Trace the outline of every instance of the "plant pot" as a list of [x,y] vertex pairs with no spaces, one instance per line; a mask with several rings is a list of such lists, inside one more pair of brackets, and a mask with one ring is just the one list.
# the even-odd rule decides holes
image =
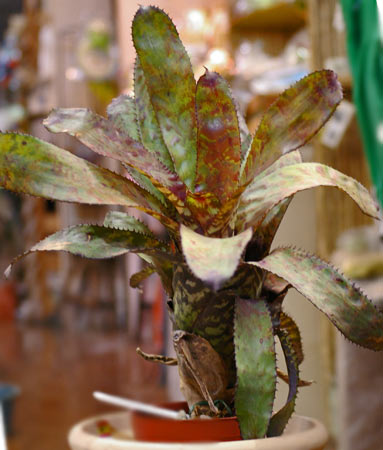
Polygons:
[[9,435],[12,431],[12,415],[14,403],[14,399],[19,395],[20,391],[18,387],[13,385],[0,383],[0,405],[3,409],[4,421],[6,434]]
[[[137,441],[156,442],[202,442],[233,441],[241,440],[239,425],[236,417],[209,419],[179,420],[160,418],[152,415],[134,411],[131,415],[131,425],[134,437]],[[175,402],[159,405],[176,411],[183,410],[188,411],[188,407],[186,402]]]
[[9,281],[0,283],[0,322],[9,322],[14,320],[15,311],[16,307],[16,292],[14,283]]
[[[180,432],[177,428],[179,422],[183,422],[183,426],[188,421],[176,421],[150,417],[150,423],[153,420],[157,422],[156,429],[162,428],[164,437],[168,436],[167,442],[153,442],[140,440],[134,435],[132,425],[135,420],[137,425],[137,413],[133,419],[131,412],[117,412],[99,416],[85,420],[74,426],[69,433],[69,443],[72,450],[208,450],[210,447],[215,450],[322,450],[328,439],[328,435],[324,426],[315,419],[294,415],[290,421],[283,435],[279,437],[253,440],[237,440],[222,442],[209,442],[209,437],[202,443],[174,442],[174,437]],[[100,437],[97,424],[101,421],[106,421],[116,430],[111,437]],[[192,422],[212,422],[208,420],[199,419],[190,421],[190,428],[196,427]],[[223,437],[227,437],[226,429],[219,440]]]

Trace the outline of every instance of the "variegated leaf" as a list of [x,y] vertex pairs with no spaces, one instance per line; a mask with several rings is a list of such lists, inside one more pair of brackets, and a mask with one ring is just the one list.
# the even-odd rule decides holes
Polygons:
[[198,133],[197,142],[197,159],[196,192],[207,191],[215,194],[220,201],[224,202],[231,198],[238,186],[241,152],[241,145],[237,114],[228,84],[218,73],[206,71],[205,75],[200,78],[197,84],[196,95],[196,112]]
[[209,225],[206,230],[206,233],[210,236],[222,237],[226,237],[232,235],[234,230],[237,211],[241,196],[245,188],[243,185],[242,187],[238,188],[234,195],[227,201],[223,204],[215,216],[209,221]]
[[32,195],[54,200],[91,204],[114,205],[119,205],[136,208],[154,217],[174,233],[178,233],[178,224],[171,219],[161,203],[154,197],[131,181],[106,169],[101,168],[49,143],[40,140],[31,136],[14,133],[0,134],[0,186],[15,192]]
[[280,328],[283,333],[287,333],[290,344],[294,352],[296,359],[297,364],[299,365],[304,361],[304,356],[301,337],[299,329],[295,322],[289,315],[282,311],[280,317]]
[[[241,164],[242,166],[242,162],[246,157],[247,155],[250,150],[253,138],[253,137],[250,133],[248,134],[244,134],[243,135],[242,130],[240,127],[241,135]],[[240,170],[240,176],[241,174],[241,168]]]
[[172,157],[177,175],[193,191],[196,166],[196,142],[197,138],[195,120],[195,82],[190,61],[174,25],[170,19],[163,11],[156,7],[149,6],[140,8],[135,15],[132,26],[133,41],[143,70],[150,99],[161,130],[164,141]]
[[262,295],[266,296],[272,300],[278,297],[283,293],[289,289],[290,284],[282,278],[274,274],[269,272],[265,272],[262,288]]
[[266,112],[256,132],[247,156],[243,161],[241,183],[246,184],[252,181],[255,176],[261,172],[283,154],[303,146],[323,125],[333,113],[342,98],[342,89],[335,73],[329,70],[323,70],[310,74],[282,93]]
[[[263,221],[262,225],[256,230],[253,236],[254,245],[250,243],[247,250],[252,250],[257,257],[252,259],[258,259],[264,255],[269,249],[276,232],[289,204],[292,199],[287,199],[274,207],[267,215]],[[236,219],[236,214],[239,201],[242,194],[246,186],[240,186],[228,201],[225,202],[212,220],[209,220],[209,225],[205,230],[209,236],[224,236],[226,232],[232,231],[228,226],[231,221]],[[275,170],[284,166],[296,164],[302,161],[299,151],[298,150],[282,156],[263,172],[260,176],[265,176],[270,174]],[[237,229],[237,231],[243,231],[243,229]]]
[[233,97],[233,101],[236,109],[236,114],[237,116],[240,135],[241,147],[241,162],[247,154],[251,144],[252,140],[252,136],[249,130],[245,119],[241,112],[241,109],[239,104],[235,97]]
[[164,194],[171,201],[176,203],[178,199],[184,200],[186,193],[185,186],[175,173],[170,172],[157,158],[154,154],[150,152],[138,142],[129,137],[126,133],[121,130],[114,127],[111,122],[87,109],[83,108],[54,109],[44,122],[44,124],[48,130],[55,133],[64,132],[75,137],[86,146],[98,154],[112,158],[132,167],[149,178],[156,188]]
[[213,291],[200,280],[194,276],[186,264],[177,264],[174,269],[173,286],[173,300],[175,329],[179,329],[196,334],[206,339],[212,346],[222,357],[228,370],[231,386],[234,386],[235,380],[235,372],[233,338],[233,322],[234,296],[230,293]]
[[265,272],[255,266],[240,262],[237,269],[232,277],[226,281],[220,290],[220,292],[224,292],[232,295],[236,297],[247,298],[260,298],[263,289],[264,277]]
[[294,348],[291,342],[290,337],[287,333],[282,330],[278,330],[278,335],[285,358],[288,372],[289,386],[289,391],[286,403],[278,412],[273,415],[270,421],[267,432],[267,437],[273,437],[280,436],[284,430],[294,410],[298,390],[299,378],[298,359],[294,352]]
[[[71,227],[57,232],[49,236],[38,243],[22,255],[18,256],[12,263],[13,264],[22,257],[37,251],[66,251],[75,255],[79,255],[88,258],[102,259],[116,257],[130,252],[139,253],[146,253],[156,255],[161,254],[162,257],[171,259],[168,246],[155,238],[133,231],[122,230],[95,225],[76,225]],[[11,266],[6,270],[9,273]]]
[[[143,253],[137,253],[145,262],[151,264],[142,271],[132,276],[130,280],[132,287],[138,287],[132,285],[132,283],[136,284],[143,279],[142,277],[150,275],[153,271],[157,272],[161,279],[163,285],[168,294],[172,297],[173,262],[151,254]],[[151,230],[147,226],[146,224],[132,216],[120,211],[109,211],[104,220],[104,226],[124,230],[145,234],[147,236],[155,237]],[[175,258],[173,254],[171,259]]]
[[134,274],[130,277],[129,283],[132,288],[138,288],[141,283],[154,273],[155,273],[155,268],[152,266],[148,265],[138,272]]
[[237,387],[235,397],[235,406],[243,439],[253,439],[265,437],[272,412],[276,387],[276,360],[272,321],[265,300],[246,300],[238,298],[235,303],[234,338],[237,373]]
[[278,158],[273,164],[268,167],[259,175],[258,175],[256,179],[260,179],[260,177],[265,177],[275,172],[275,171],[284,167],[302,163],[302,158],[300,150],[296,150],[283,155]]
[[108,105],[107,110],[107,114],[109,119],[113,124],[116,128],[120,129],[124,132],[134,140],[136,141],[140,141],[139,128],[138,130],[137,122],[135,102],[133,98],[125,94],[123,94],[118,97],[112,100],[112,102]]
[[56,200],[82,203],[120,205],[135,207],[145,210],[152,208],[157,211],[162,211],[162,205],[152,196],[127,179],[108,170],[99,167],[73,155],[69,152],[31,136],[13,133],[0,134],[0,186],[15,192],[28,194]]
[[168,296],[168,298],[173,298],[173,281],[174,267],[180,263],[181,259],[178,254],[171,252],[168,259],[162,254],[156,254],[138,253],[138,257],[139,256],[146,262],[152,265],[159,276],[161,280],[162,285]]
[[300,191],[314,187],[321,186],[329,186],[336,187],[346,192],[358,205],[363,212],[372,217],[379,219],[380,213],[377,205],[368,192],[360,183],[336,170],[322,164],[316,163],[301,163],[282,167],[265,176],[261,175],[256,178],[247,188],[242,195],[236,225],[238,230],[246,229],[249,227],[258,227],[268,212],[275,206],[285,199],[290,197]]
[[247,248],[246,259],[250,261],[259,259],[265,256],[269,251],[273,240],[281,222],[292,199],[293,198],[287,198],[275,206],[267,213],[260,226],[255,229],[253,237]]
[[106,215],[103,222],[104,227],[115,228],[122,230],[131,231],[148,235],[149,236],[155,237],[151,231],[145,223],[134,217],[124,212],[120,211],[109,211]]
[[299,292],[309,300],[330,319],[337,328],[349,339],[355,343],[373,350],[383,350],[383,313],[378,311],[367,297],[338,271],[316,256],[308,255],[302,251],[292,248],[281,248],[274,251],[260,261],[249,263],[269,271],[285,279]]
[[[108,119],[112,122],[115,127],[124,131],[133,139],[142,143],[140,136],[136,111],[135,99],[125,94],[123,94],[116,98],[109,104],[107,109]],[[149,192],[162,202],[165,206],[167,202],[166,199],[163,195],[153,184],[150,179],[137,170],[132,167],[125,165],[126,169],[130,175],[141,187]]]
[[[149,178],[140,172],[136,169],[132,167],[125,165],[125,169],[131,178],[141,187],[152,195],[161,202],[164,206],[170,210],[173,206],[161,192],[157,189]],[[169,214],[170,216],[170,211]]]
[[138,57],[136,59],[134,74],[134,81],[135,101],[137,112],[137,117],[140,133],[140,139],[144,146],[150,151],[156,154],[158,158],[169,170],[174,171],[174,165],[171,157],[163,139],[161,130],[158,123],[150,98],[146,84],[145,76]]
[[211,238],[201,235],[182,225],[181,224],[180,233],[183,253],[190,268],[195,275],[216,290],[227,280],[231,278],[236,270],[243,252],[252,235],[251,229],[247,230],[240,234],[229,238]]
[[[216,215],[220,210],[220,203],[217,197],[213,193],[209,192],[192,193],[188,190],[186,200],[186,205],[192,216],[196,224],[198,224],[203,232],[207,234],[212,221]],[[188,225],[191,227],[193,225]]]
[[[137,117],[135,99],[125,94],[122,94],[111,102],[107,109],[108,117],[115,127],[124,131],[133,139],[142,143]],[[132,167],[125,164],[125,168],[133,179],[143,188],[149,192],[162,202],[165,206],[167,203],[166,199],[164,196],[153,184],[148,177]]]
[[[292,199],[291,197],[282,201],[271,209],[266,215],[261,224],[255,231],[251,241],[247,248],[246,256],[247,260],[258,260],[268,253],[276,233],[289,205]],[[276,169],[289,165],[297,164],[302,162],[301,156],[298,150],[281,157],[271,166],[262,173],[262,176],[272,173]]]

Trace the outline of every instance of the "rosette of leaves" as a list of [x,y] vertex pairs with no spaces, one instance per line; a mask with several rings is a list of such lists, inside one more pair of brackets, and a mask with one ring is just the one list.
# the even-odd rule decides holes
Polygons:
[[[95,152],[119,161],[126,172],[120,175],[92,164],[56,146],[27,135],[3,133],[0,138],[0,181],[3,188],[51,199],[91,204],[103,204],[137,208],[160,221],[167,230],[169,239],[162,241],[143,223],[123,212],[110,212],[102,225],[76,225],[49,236],[28,251],[61,250],[91,258],[108,258],[134,251],[148,264],[132,281],[135,285],[155,271],[159,274],[169,297],[169,311],[174,328],[173,340],[177,356],[176,360],[140,352],[144,357],[169,364],[178,363],[182,390],[190,406],[194,405],[196,414],[201,411],[219,415],[228,408],[237,415],[243,439],[280,435],[293,411],[298,387],[304,383],[298,374],[303,355],[298,326],[283,310],[283,300],[289,288],[294,287],[326,315],[343,334],[354,343],[375,350],[383,349],[383,316],[363,294],[335,269],[317,257],[289,247],[270,250],[271,243],[292,197],[299,191],[318,186],[332,186],[341,189],[355,200],[363,212],[378,219],[380,212],[366,189],[350,177],[322,164],[302,162],[298,149],[317,133],[334,111],[343,95],[335,73],[325,70],[312,73],[281,94],[265,114],[254,136],[250,135],[243,119],[236,109],[228,84],[219,74],[207,71],[196,83],[188,56],[169,17],[157,7],[141,7],[133,20],[132,34],[136,52],[134,98],[123,94],[109,105],[106,118],[85,109],[56,109],[44,122],[49,131],[72,135]],[[286,406],[273,414],[277,374],[290,385]],[[287,375],[276,368],[275,339],[280,340],[287,364]]]

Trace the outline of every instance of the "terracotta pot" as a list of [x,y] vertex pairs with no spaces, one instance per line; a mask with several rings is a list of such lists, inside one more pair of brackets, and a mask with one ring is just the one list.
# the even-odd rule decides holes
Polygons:
[[[161,442],[205,442],[230,441],[241,440],[240,430],[236,417],[209,419],[181,420],[175,420],[155,417],[155,416],[134,411],[131,415],[131,424],[134,436],[138,441]],[[188,411],[187,402],[175,402],[161,405],[173,410],[183,410]]]
[[[213,450],[323,450],[329,436],[324,426],[317,420],[301,416],[293,416],[288,425],[284,434],[280,437],[265,439],[202,443],[179,443],[169,442],[174,431],[175,422],[171,421],[172,427],[169,431],[169,439],[167,443],[161,442],[157,443],[139,440],[135,439],[132,429],[132,415],[128,412],[117,412],[88,419],[74,426],[69,433],[69,443],[72,450],[209,450],[209,447]],[[100,421],[106,421],[117,430],[112,437],[100,437],[97,425]],[[157,419],[161,422],[165,419]]]
[[16,307],[16,292],[14,283],[9,281],[0,283],[0,322],[5,321],[9,322],[14,320],[14,316]]

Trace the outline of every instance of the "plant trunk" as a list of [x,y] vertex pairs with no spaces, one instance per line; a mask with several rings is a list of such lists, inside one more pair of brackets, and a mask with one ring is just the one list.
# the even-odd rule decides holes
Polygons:
[[233,335],[233,320],[235,296],[233,292],[235,286],[236,294],[250,296],[253,290],[251,286],[246,285],[246,273],[240,270],[230,281],[230,285],[224,286],[218,291],[214,291],[193,275],[187,265],[179,265],[174,272],[173,283],[173,289],[174,293],[171,305],[173,312],[173,321],[174,331],[173,340],[178,362],[181,389],[190,408],[196,403],[202,401],[208,402],[211,411],[217,414],[217,409],[212,403],[217,400],[223,400],[232,407],[234,399],[234,388],[236,380],[236,374]]

